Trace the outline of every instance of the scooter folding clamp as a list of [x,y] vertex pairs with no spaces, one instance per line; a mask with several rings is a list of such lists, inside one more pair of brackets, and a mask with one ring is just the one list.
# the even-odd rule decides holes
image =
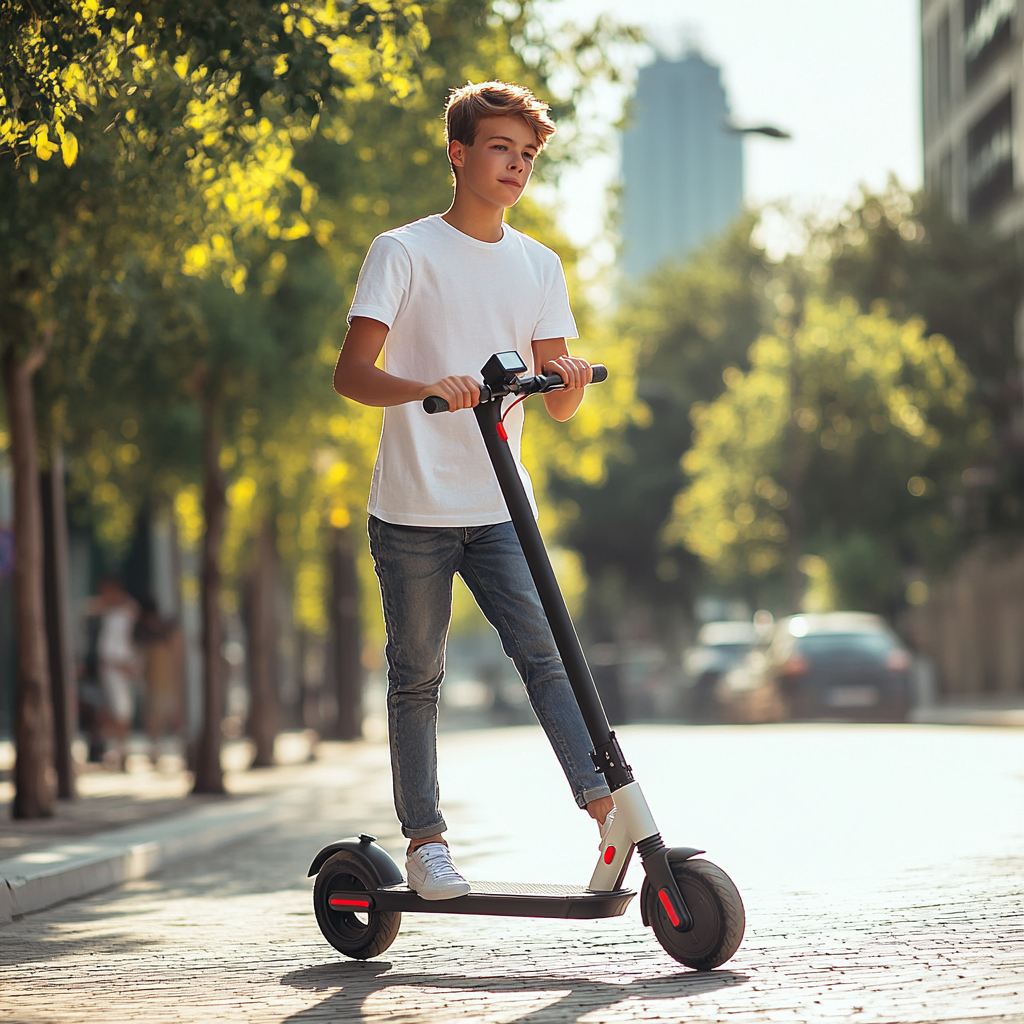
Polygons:
[[631,766],[625,762],[625,758],[613,730],[609,735],[609,739],[604,743],[596,745],[590,756],[595,766],[595,772],[604,774],[610,788],[612,792],[634,781]]

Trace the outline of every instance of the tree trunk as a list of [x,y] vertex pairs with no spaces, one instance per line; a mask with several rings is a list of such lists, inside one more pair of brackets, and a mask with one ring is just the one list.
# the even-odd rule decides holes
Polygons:
[[62,799],[73,799],[76,795],[75,769],[70,747],[77,727],[77,702],[76,683],[71,646],[71,617],[69,603],[68,539],[64,480],[65,466],[63,451],[58,444],[51,449],[50,467],[40,475],[44,545],[45,583],[45,607],[54,722],[55,762],[57,777],[57,796]]
[[256,562],[250,580],[248,610],[248,643],[247,658],[250,689],[250,703],[248,732],[256,747],[252,767],[265,767],[274,764],[274,744],[280,717],[277,689],[278,677],[278,553],[273,520],[269,514],[263,521],[256,545]]
[[207,381],[203,404],[203,442],[205,530],[202,549],[201,588],[203,690],[203,722],[196,754],[194,793],[220,794],[224,792],[223,777],[220,761],[222,726],[225,709],[225,675],[222,656],[223,634],[220,609],[221,581],[219,565],[224,529],[226,499],[224,474],[220,466],[221,438],[219,423],[220,410],[218,398],[213,394],[214,385]]
[[329,615],[329,649],[328,664],[333,675],[334,690],[337,703],[337,713],[333,735],[335,739],[350,740],[361,738],[363,724],[362,691],[361,633],[359,619],[359,597],[355,555],[350,530],[331,527],[330,560],[332,587]]
[[44,601],[44,574],[40,500],[38,478],[37,440],[32,379],[45,355],[45,347],[39,344],[24,361],[19,361],[12,346],[3,354],[13,478],[15,562],[13,580],[17,656],[14,731],[16,758],[14,771],[15,789],[12,817],[27,819],[53,816],[55,809],[53,750],[53,721]]

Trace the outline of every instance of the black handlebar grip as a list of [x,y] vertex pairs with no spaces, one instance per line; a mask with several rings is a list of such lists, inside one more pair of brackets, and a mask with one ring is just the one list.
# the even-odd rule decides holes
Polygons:
[[437,413],[449,411],[449,405],[447,401],[439,396],[429,396],[423,400],[423,407],[428,414],[432,414]]
[[597,383],[604,382],[608,376],[608,368],[603,364],[592,364],[592,378],[591,383]]

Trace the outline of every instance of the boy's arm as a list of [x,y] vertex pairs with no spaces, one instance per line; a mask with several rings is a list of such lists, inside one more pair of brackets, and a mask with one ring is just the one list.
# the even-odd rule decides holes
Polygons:
[[336,365],[333,382],[335,390],[343,396],[368,406],[383,407],[398,405],[421,400],[431,395],[438,395],[447,401],[451,411],[475,406],[479,399],[479,384],[472,377],[452,375],[431,384],[399,377],[386,372],[375,365],[384,345],[389,329],[383,322],[367,317],[355,316],[352,320]]
[[557,421],[566,421],[572,417],[583,400],[585,387],[592,379],[592,369],[586,360],[569,355],[565,337],[552,339],[536,340],[532,343],[536,373],[548,374],[556,373],[561,376],[565,385],[564,390],[544,394],[544,399],[547,411]]

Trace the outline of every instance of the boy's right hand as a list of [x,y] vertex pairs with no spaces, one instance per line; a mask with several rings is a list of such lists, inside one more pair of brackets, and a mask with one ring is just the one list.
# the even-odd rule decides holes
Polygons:
[[449,411],[453,412],[458,410],[475,407],[479,402],[480,392],[480,383],[470,376],[451,375],[425,387],[421,395],[421,399],[433,396],[441,397],[448,403]]

